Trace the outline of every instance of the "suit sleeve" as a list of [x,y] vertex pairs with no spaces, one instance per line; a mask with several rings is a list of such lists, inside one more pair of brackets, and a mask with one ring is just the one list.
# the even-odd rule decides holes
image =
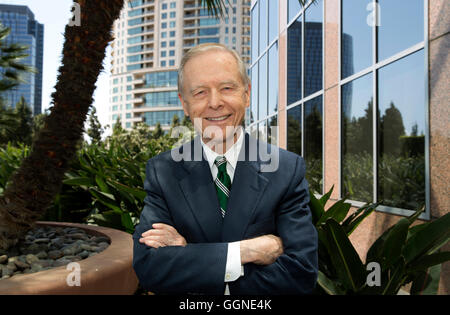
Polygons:
[[203,243],[189,244],[185,247],[179,246],[173,246],[161,247],[157,249],[149,247],[139,242],[142,233],[150,229],[154,223],[163,223],[174,226],[172,219],[158,182],[156,172],[151,159],[146,165],[146,178],[144,184],[147,195],[144,201],[144,208],[141,214],[139,223],[133,235],[134,248],[133,255],[133,267],[142,287],[154,293],[172,294],[183,293],[223,294],[225,287],[224,278],[227,253],[227,243]]
[[244,265],[244,276],[229,285],[231,294],[262,294],[266,295],[281,294],[310,294],[316,285],[318,270],[318,256],[317,251],[318,247],[317,232],[312,222],[311,213],[308,205],[309,201],[309,195],[308,184],[305,178],[305,164],[302,158],[297,157],[295,171],[288,189],[277,210],[277,231],[283,242],[284,253],[271,265],[264,266],[251,263]]

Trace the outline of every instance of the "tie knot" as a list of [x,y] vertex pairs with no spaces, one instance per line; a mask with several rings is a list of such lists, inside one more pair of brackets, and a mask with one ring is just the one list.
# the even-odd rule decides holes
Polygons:
[[226,160],[225,156],[218,156],[215,160],[214,164],[218,167],[219,171],[223,172],[225,171],[226,173],[226,164],[227,160]]

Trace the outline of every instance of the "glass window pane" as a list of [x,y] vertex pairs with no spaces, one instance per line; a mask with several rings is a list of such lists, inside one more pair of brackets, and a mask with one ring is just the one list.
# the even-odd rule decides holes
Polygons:
[[301,105],[292,108],[287,111],[287,150],[295,153],[301,156],[302,152],[302,118]]
[[250,127],[250,129],[249,134],[250,132],[250,136],[254,137],[256,140],[258,136],[257,131],[257,124],[256,124]]
[[268,32],[268,11],[267,0],[260,0],[259,3],[260,14],[259,17],[259,54],[260,54],[265,50],[267,46]]
[[258,126],[258,139],[261,141],[267,142],[267,120],[264,121],[259,123]]
[[298,14],[301,9],[301,6],[298,0],[289,0],[288,3],[288,23]]
[[269,82],[268,95],[269,93],[268,100],[268,116],[276,112],[278,108],[278,82],[279,84],[278,77],[278,43],[275,43],[269,50],[269,71],[268,78]]
[[268,90],[267,83],[268,85],[267,72],[267,53],[261,57],[258,63],[259,65],[259,86],[258,113],[258,118],[259,120],[265,118],[267,115],[267,102]]
[[258,95],[258,90],[259,92],[258,85],[258,64],[256,64],[252,67],[251,72],[251,95],[250,116],[250,123],[253,123],[257,118]]
[[307,167],[306,177],[311,189],[320,194],[322,194],[323,179],[322,154],[322,130],[323,126],[322,101],[322,96],[319,96],[305,103],[304,108],[304,113],[305,117],[304,122],[305,127],[304,131],[305,133],[304,156]]
[[322,89],[322,75],[323,53],[322,41],[323,9],[323,5],[322,0],[315,0],[317,1],[308,7],[305,13],[305,43],[304,80],[304,91],[305,97],[314,93]]
[[368,4],[373,2],[371,0],[342,0],[342,24],[341,47],[341,68],[342,78],[345,78],[366,68],[372,65],[373,61],[372,28],[367,22],[367,18],[370,13],[367,9]]
[[288,40],[287,47],[288,45],[287,58],[287,103],[288,105],[297,101],[302,98],[302,93],[301,89],[302,83],[302,69],[301,71],[302,63],[302,15],[288,28]]
[[259,4],[258,1],[253,8],[251,14],[251,50],[252,62],[255,62],[259,54],[259,29],[258,25],[259,21],[259,16],[258,12]]
[[424,0],[379,0],[380,16],[380,24],[378,28],[378,56],[380,61],[387,58],[424,40]]
[[413,210],[423,206],[425,202],[425,115],[424,52],[422,50],[379,70],[379,114],[378,151],[378,199],[383,201],[384,205]]
[[273,116],[269,119],[268,132],[268,143],[270,143],[276,146],[278,146],[278,122],[276,114],[275,116]]
[[357,201],[369,202],[373,202],[373,78],[372,73],[364,76],[346,84],[342,88],[342,154],[342,195],[348,195],[349,199]]
[[278,18],[279,10],[279,0],[269,0],[269,29],[269,44],[278,36],[278,32],[279,22]]

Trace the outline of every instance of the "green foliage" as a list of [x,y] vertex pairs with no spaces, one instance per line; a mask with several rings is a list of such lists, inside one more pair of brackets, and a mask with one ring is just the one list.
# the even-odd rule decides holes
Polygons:
[[101,140],[102,135],[104,131],[100,123],[96,114],[96,108],[94,107],[93,106],[90,112],[88,120],[89,122],[89,127],[87,131],[87,133],[93,143],[99,143]]
[[414,157],[418,156],[423,155],[424,150],[425,146],[425,138],[422,134],[422,136],[401,136],[399,140],[400,140],[401,154],[403,156],[409,156]]
[[4,43],[10,32],[10,28],[5,27],[0,22],[0,67],[2,70],[0,73],[0,93],[11,89],[15,87],[23,81],[21,77],[24,73],[37,71],[33,68],[21,63],[21,60],[27,57],[28,55],[26,51],[28,47],[14,43],[10,44]]
[[[310,206],[314,223],[318,232],[319,244],[319,269],[317,294],[397,294],[401,287],[412,282],[411,294],[436,294],[440,275],[440,264],[450,260],[450,252],[439,252],[440,248],[447,243],[450,238],[450,213],[434,221],[424,223],[411,227],[422,211],[418,211],[410,217],[403,218],[381,235],[372,245],[367,253],[365,263],[363,263],[349,239],[350,235],[361,222],[374,211],[378,204],[367,204],[349,215],[350,204],[340,199],[325,211],[325,206],[331,195],[332,189],[319,200],[310,191]],[[370,286],[368,280],[370,268],[369,263],[378,263],[380,267],[379,285]]]
[[[421,208],[425,202],[425,161],[423,155],[412,156],[410,157],[386,154],[378,157],[378,185],[379,199],[383,199],[383,205],[407,209],[414,209]],[[349,199],[367,202],[373,201],[373,158],[371,154],[365,153],[359,154],[348,154],[343,161],[343,191]]]
[[0,194],[2,194],[5,189],[12,174],[12,173],[18,169],[23,159],[28,156],[29,152],[29,147],[25,145],[21,144],[14,146],[9,142],[5,148],[0,147]]

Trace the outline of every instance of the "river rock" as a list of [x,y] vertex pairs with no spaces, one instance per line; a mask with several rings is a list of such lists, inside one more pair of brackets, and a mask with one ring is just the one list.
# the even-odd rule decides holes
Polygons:
[[1,255],[0,258],[0,264],[4,264],[7,263],[8,259],[8,257],[5,253],[5,255]]

